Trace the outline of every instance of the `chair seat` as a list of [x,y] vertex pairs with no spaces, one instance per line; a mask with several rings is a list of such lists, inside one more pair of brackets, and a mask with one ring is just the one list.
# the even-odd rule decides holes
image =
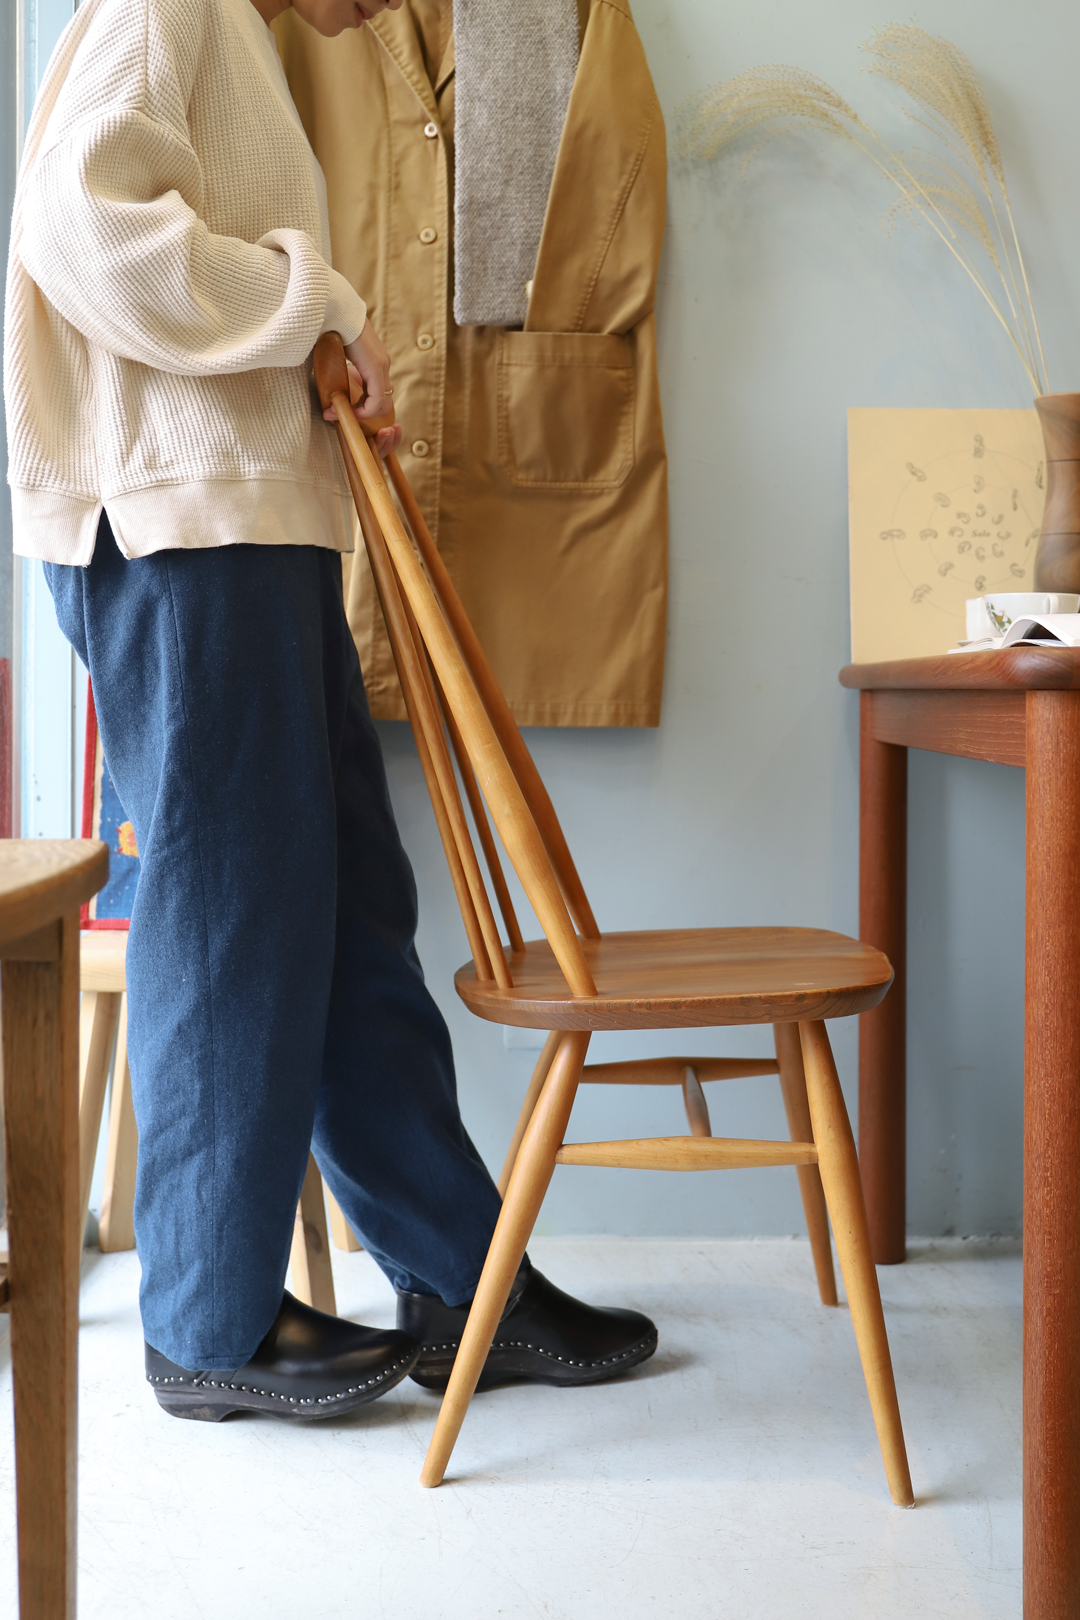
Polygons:
[[82,930],[80,934],[80,988],[89,991],[124,992],[126,955],[128,933],[126,929],[100,929]]
[[594,998],[574,998],[546,940],[528,942],[523,953],[504,952],[514,983],[509,990],[478,980],[471,960],[454,975],[458,994],[474,1014],[497,1023],[552,1030],[646,1029],[817,1020],[861,1013],[879,1004],[894,977],[888,959],[877,949],[835,932],[805,928],[751,927],[613,933],[581,942],[599,994]]

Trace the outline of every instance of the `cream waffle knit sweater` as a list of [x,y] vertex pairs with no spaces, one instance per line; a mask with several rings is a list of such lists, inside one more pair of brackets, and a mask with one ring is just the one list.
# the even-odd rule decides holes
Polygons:
[[272,35],[249,0],[85,0],[57,47],[35,107],[16,195],[7,283],[4,376],[16,553],[67,564],[88,564],[103,504],[124,555],[243,542],[312,544],[346,551],[352,545],[343,469],[309,381],[309,357],[320,332],[335,328],[350,342],[365,325],[365,304],[332,267],[324,180],[291,101]]

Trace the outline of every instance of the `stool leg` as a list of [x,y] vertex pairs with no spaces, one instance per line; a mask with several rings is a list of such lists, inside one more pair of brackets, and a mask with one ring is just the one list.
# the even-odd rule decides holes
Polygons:
[[914,1506],[914,1502],[888,1341],[872,1253],[854,1140],[824,1023],[819,1021],[799,1024],[809,1105],[825,1195],[828,1203],[862,1365],[892,1500],[899,1506]]
[[127,993],[121,999],[113,1075],[113,1083],[102,1204],[99,1226],[99,1246],[102,1253],[128,1251],[135,1247],[133,1217],[137,1164],[137,1130],[132,1103],[130,1075],[127,1052]]
[[[778,1024],[773,1027],[782,1093],[791,1141],[814,1141],[798,1024]],[[821,1301],[828,1306],[836,1306],[838,1302],[826,1203],[819,1170],[815,1164],[796,1168]]]
[[516,1158],[560,1041],[560,1033],[556,1031],[549,1034],[534,1069],[497,1185],[500,1196],[505,1196]]
[[307,1169],[296,1214],[290,1260],[293,1278],[293,1291],[298,1299],[327,1314],[336,1315],[336,1300],[331,1263],[322,1178],[313,1155],[309,1154]]
[[545,1084],[523,1139],[473,1302],[420,1478],[423,1485],[436,1486],[441,1482],[552,1175],[574,1101],[590,1039],[589,1032],[563,1033]]
[[80,1070],[79,1131],[80,1153],[79,1216],[80,1247],[84,1241],[93,1172],[96,1157],[114,1038],[116,1034],[120,1003],[120,993],[84,991],[81,998],[80,1017]]
[[363,1249],[348,1221],[329,1188],[325,1187],[326,1208],[332,1240],[338,1249],[348,1252],[359,1252]]
[[[4,961],[2,969],[5,1140],[8,1189],[10,1315],[14,1400],[20,1620],[74,1620],[76,1563],[77,1358],[79,1259],[79,1152],[78,1119],[79,932],[77,911],[34,939],[41,957]],[[49,955],[41,940],[50,935]]]

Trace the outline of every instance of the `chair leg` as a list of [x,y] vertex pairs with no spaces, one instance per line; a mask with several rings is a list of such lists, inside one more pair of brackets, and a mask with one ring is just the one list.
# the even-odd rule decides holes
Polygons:
[[296,1214],[290,1260],[293,1278],[293,1291],[298,1299],[329,1315],[337,1315],[322,1178],[313,1155],[309,1154],[307,1169]]
[[[798,1024],[778,1024],[773,1027],[781,1087],[791,1141],[814,1141]],[[828,1213],[819,1170],[815,1165],[796,1167],[821,1302],[828,1306],[836,1306],[838,1301],[829,1228]]]
[[892,1500],[899,1506],[914,1506],[914,1502],[887,1335],[873,1259],[855,1145],[824,1022],[817,1021],[800,1024],[807,1093],[824,1190],[830,1212],[860,1356]]
[[526,1130],[467,1321],[421,1476],[423,1486],[437,1486],[442,1480],[555,1167],[555,1158],[566,1130],[590,1039],[589,1032],[562,1033],[543,1090]]
[[337,1248],[346,1252],[359,1252],[363,1249],[348,1221],[329,1188],[325,1187],[325,1201],[331,1236],[334,1244]]
[[117,1036],[101,1216],[99,1224],[99,1246],[102,1252],[118,1252],[135,1248],[133,1217],[136,1177],[138,1135],[132,1103],[130,1074],[127,1052],[127,993],[121,999]]
[[534,1069],[497,1185],[500,1196],[505,1197],[516,1158],[560,1041],[560,1032],[554,1031],[549,1034]]
[[60,947],[38,960],[5,960],[2,969],[2,1030],[8,1199],[11,1353],[14,1411],[19,1611],[24,1620],[74,1620],[76,1579],[77,1357],[79,1259],[77,1220],[79,1173],[78,1112],[79,929],[77,911],[46,932]]
[[80,1074],[79,1129],[80,1155],[79,1216],[80,1248],[84,1240],[93,1173],[100,1133],[110,1062],[120,1009],[120,993],[84,991],[81,998],[80,1017]]

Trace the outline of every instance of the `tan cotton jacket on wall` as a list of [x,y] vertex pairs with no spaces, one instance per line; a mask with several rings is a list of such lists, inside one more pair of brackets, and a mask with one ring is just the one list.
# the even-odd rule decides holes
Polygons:
[[[453,39],[435,65],[409,5],[334,40],[323,39],[289,11],[275,26],[292,93],[327,179],[334,262],[367,301],[371,320],[391,352],[398,417],[404,428],[402,463],[519,722],[538,725],[655,725],[659,722],[666,620],[667,505],[666,466],[657,379],[653,306],[664,219],[666,166],[663,118],[626,0],[590,0],[580,62],[560,143],[524,331],[456,326],[452,319]],[[347,567],[346,601],[375,715],[405,717],[362,548]]]

